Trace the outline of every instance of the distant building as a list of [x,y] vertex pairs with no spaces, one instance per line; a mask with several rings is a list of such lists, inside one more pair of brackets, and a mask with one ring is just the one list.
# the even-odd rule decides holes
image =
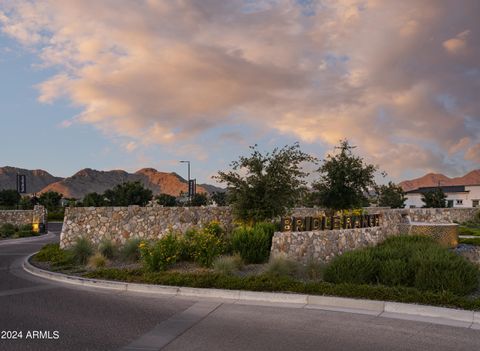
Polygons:
[[[449,207],[459,208],[480,207],[480,183],[475,185],[449,186],[440,186],[440,187],[447,197],[446,200],[446,206]],[[417,189],[405,192],[406,200],[406,208],[423,207],[424,203],[422,200],[422,195],[438,188],[439,187],[422,187]]]

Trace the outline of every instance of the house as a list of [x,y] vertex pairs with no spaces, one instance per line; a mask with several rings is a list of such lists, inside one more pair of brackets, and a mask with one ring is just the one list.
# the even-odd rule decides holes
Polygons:
[[[463,208],[476,207],[480,207],[480,184],[476,184],[474,185],[444,186],[440,186],[440,187],[447,197],[446,202],[447,207]],[[439,187],[420,187],[420,188],[406,192],[405,194],[406,200],[406,208],[424,207],[424,203],[422,200],[423,195],[427,192],[433,191]]]

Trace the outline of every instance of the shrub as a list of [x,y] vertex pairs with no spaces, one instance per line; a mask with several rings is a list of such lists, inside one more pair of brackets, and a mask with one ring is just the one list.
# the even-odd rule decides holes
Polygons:
[[213,221],[207,225],[200,231],[194,228],[187,230],[183,236],[182,241],[182,246],[181,255],[182,259],[189,261],[193,261],[204,267],[211,267],[215,259],[220,255],[228,251],[227,247],[229,246],[225,232],[218,222]]
[[189,252],[189,257],[193,258],[193,261],[204,267],[211,267],[214,261],[223,251],[223,247],[221,239],[211,232],[207,230],[203,230],[202,232],[191,232],[187,244]]
[[102,253],[98,252],[96,253],[88,259],[88,263],[87,266],[94,269],[105,267],[106,263],[107,263],[107,259]]
[[265,274],[276,277],[293,277],[297,276],[300,272],[301,268],[300,269],[300,264],[283,256],[278,256],[270,259],[265,269]]
[[41,262],[49,262],[53,266],[61,266],[72,265],[75,263],[73,255],[71,251],[64,250],[60,249],[58,242],[57,244],[48,244],[43,247],[35,256],[35,260]]
[[324,263],[311,259],[309,260],[308,260],[303,270],[304,272],[305,277],[309,280],[313,280],[315,281],[319,280],[323,280],[323,277],[326,266]]
[[76,242],[72,248],[72,252],[75,259],[78,263],[83,265],[87,263],[88,258],[93,254],[93,250],[92,245],[86,238],[82,237],[79,237]]
[[17,227],[12,224],[8,223],[7,223],[0,226],[0,237],[4,237],[4,238],[13,236],[17,230]]
[[179,259],[181,251],[180,243],[175,234],[171,232],[166,235],[157,241],[152,243],[144,242],[142,241],[139,246],[143,263],[146,269],[150,271],[161,271],[165,270]]
[[17,235],[19,236],[17,237],[29,237],[36,234],[36,233],[33,232],[33,228],[31,224],[27,224],[29,225],[23,225],[19,227]]
[[116,254],[116,248],[114,244],[111,240],[104,239],[100,244],[98,249],[99,253],[103,255],[104,257],[108,259],[112,259]]
[[142,241],[138,238],[135,238],[128,240],[124,245],[119,251],[119,255],[121,260],[125,262],[137,262],[140,260],[141,256],[141,252],[139,246],[141,242]]
[[213,264],[213,269],[214,267],[215,272],[226,275],[231,275],[241,269],[243,265],[243,261],[239,254],[235,254],[232,256],[221,256],[216,259]]
[[374,247],[348,252],[334,259],[327,268],[325,272],[325,280],[334,283],[373,284],[380,284],[390,286],[400,286],[413,287],[423,291],[433,291],[438,292],[447,291],[464,296],[478,287],[478,269],[472,264],[461,257],[440,246],[431,239],[426,237],[406,236],[388,238],[384,243]]
[[232,234],[232,245],[233,251],[239,253],[244,261],[247,263],[261,263],[266,262],[269,258],[273,234],[275,230],[275,225],[271,223],[256,223],[253,227],[245,226],[237,227]]

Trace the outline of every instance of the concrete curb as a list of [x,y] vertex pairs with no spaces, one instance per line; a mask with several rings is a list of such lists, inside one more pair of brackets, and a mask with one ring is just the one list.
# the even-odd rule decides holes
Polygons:
[[260,292],[237,290],[211,289],[169,286],[119,282],[104,280],[83,278],[44,270],[32,265],[29,260],[34,254],[25,259],[23,265],[24,271],[39,277],[63,283],[93,288],[136,293],[145,293],[163,296],[175,296],[195,298],[208,298],[228,300],[235,303],[243,304],[283,306],[297,308],[314,309],[372,315],[375,316],[425,322],[480,330],[480,312],[430,306],[383,301],[314,295],[305,295],[299,294]]

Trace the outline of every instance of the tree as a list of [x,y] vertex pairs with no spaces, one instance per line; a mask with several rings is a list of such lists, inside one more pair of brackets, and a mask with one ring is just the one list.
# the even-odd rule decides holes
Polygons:
[[208,203],[208,199],[206,194],[202,193],[197,193],[196,195],[195,193],[191,200],[189,206],[197,207],[202,206],[206,206]]
[[53,191],[47,191],[49,192],[42,193],[39,198],[38,201],[40,204],[47,208],[48,211],[53,211],[59,207],[60,207],[60,200],[62,199],[63,195],[57,192]]
[[143,185],[138,181],[134,182],[127,182],[116,186],[112,189],[105,191],[104,196],[108,205],[113,206],[125,206],[134,205],[145,206],[152,198],[152,191],[143,187]]
[[83,199],[82,204],[84,207],[100,207],[105,206],[105,201],[104,196],[103,194],[99,194],[95,192],[93,192],[85,195]]
[[176,197],[168,194],[159,194],[159,195],[155,197],[157,203],[166,207],[172,207],[177,206],[177,204]]
[[382,207],[399,208],[405,208],[405,200],[406,200],[403,189],[392,182],[389,182],[388,185],[382,185],[376,189],[379,196],[378,201],[378,205]]
[[226,206],[227,204],[227,193],[225,192],[214,192],[211,196],[211,200],[218,206]]
[[19,193],[15,190],[11,189],[0,190],[0,206],[10,207],[14,207],[17,206],[20,201],[21,197]]
[[34,204],[31,198],[27,196],[23,196],[19,202],[18,206],[19,204],[20,209],[25,210],[30,210],[34,208]]
[[362,207],[368,201],[365,195],[369,192],[369,188],[374,188],[376,185],[374,179],[377,166],[365,163],[362,158],[353,154],[352,151],[355,147],[350,145],[348,140],[341,140],[340,145],[335,148],[341,151],[335,155],[328,154],[322,165],[318,170],[320,174],[320,179],[312,184],[315,192],[316,204],[320,205],[332,210],[350,209]]
[[434,190],[423,193],[422,200],[425,204],[424,207],[431,208],[442,208],[446,207],[446,197],[447,197],[443,191],[440,187],[439,187]]
[[256,221],[273,218],[285,214],[288,208],[292,208],[305,190],[306,183],[304,179],[308,174],[301,169],[301,163],[306,162],[316,162],[315,158],[301,151],[298,142],[290,146],[286,146],[281,149],[276,148],[270,153],[263,154],[257,149],[257,145],[250,147],[251,153],[250,157],[241,156],[238,160],[231,163],[232,170],[225,172],[220,170],[214,178],[227,185],[230,203],[232,204],[235,216],[239,219],[246,221]]

